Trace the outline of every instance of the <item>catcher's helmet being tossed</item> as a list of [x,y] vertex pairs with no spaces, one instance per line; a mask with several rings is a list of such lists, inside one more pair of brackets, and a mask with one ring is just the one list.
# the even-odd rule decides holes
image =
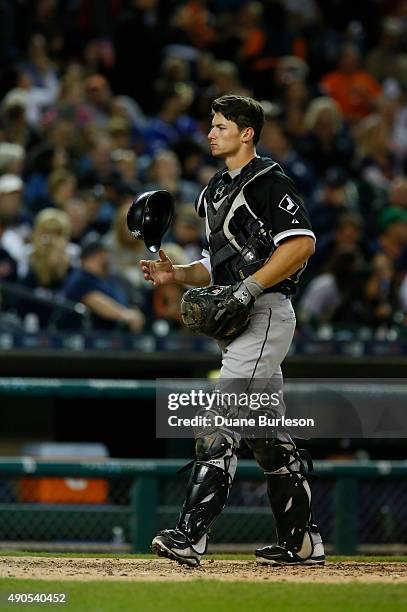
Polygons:
[[161,241],[171,222],[174,211],[174,204],[172,195],[167,190],[157,190],[145,192],[139,195],[132,203],[127,214],[127,225],[130,232],[135,239],[143,239],[146,246],[151,252],[155,253],[159,251],[161,245]]

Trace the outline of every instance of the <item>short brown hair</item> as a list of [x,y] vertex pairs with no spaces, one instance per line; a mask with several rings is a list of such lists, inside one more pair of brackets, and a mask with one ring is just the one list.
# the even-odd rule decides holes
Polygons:
[[230,94],[218,98],[213,101],[211,110],[213,114],[218,113],[222,114],[225,118],[236,123],[240,130],[248,127],[252,127],[254,131],[253,141],[256,145],[259,140],[261,131],[264,124],[265,117],[263,108],[260,103],[252,98]]

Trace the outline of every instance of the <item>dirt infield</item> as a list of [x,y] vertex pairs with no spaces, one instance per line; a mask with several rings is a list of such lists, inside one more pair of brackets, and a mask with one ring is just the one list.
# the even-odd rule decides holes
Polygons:
[[407,563],[399,562],[346,562],[328,563],[323,567],[276,567],[259,565],[254,561],[210,560],[203,561],[202,566],[193,570],[164,559],[77,558],[53,557],[9,557],[0,557],[0,578],[14,578],[60,580],[85,580],[174,581],[204,580],[292,582],[322,582],[326,583],[361,582],[407,583]]

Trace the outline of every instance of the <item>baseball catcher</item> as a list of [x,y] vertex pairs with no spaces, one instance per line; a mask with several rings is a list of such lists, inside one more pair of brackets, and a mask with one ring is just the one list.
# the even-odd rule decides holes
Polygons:
[[[258,156],[255,149],[264,121],[264,111],[254,99],[227,94],[212,103],[212,124],[208,137],[212,155],[225,160],[226,166],[214,175],[196,201],[197,214],[205,218],[207,243],[200,260],[184,266],[173,265],[163,250],[159,251],[159,261],[140,261],[145,280],[157,285],[174,282],[194,288],[187,291],[181,305],[183,321],[188,328],[216,338],[222,350],[222,363],[219,386],[235,381],[248,381],[276,391],[281,400],[275,410],[284,415],[282,363],[292,342],[296,321],[291,301],[307,261],[314,251],[315,237],[304,205],[293,183],[273,159]],[[151,545],[156,553],[190,566],[198,566],[207,547],[208,532],[225,505],[237,465],[237,451],[242,438],[251,449],[266,478],[268,495],[276,523],[277,543],[255,550],[256,556],[260,562],[281,565],[312,565],[325,563],[324,549],[318,528],[311,518],[311,491],[307,478],[310,461],[306,461],[287,431],[267,430],[262,437],[250,437],[222,426],[209,430],[196,431],[196,456],[184,503],[176,527],[158,532]]]

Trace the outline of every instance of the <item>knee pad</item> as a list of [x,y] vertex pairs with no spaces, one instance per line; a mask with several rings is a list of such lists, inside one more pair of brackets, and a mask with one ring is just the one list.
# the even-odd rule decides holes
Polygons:
[[263,470],[265,474],[272,473],[289,473],[293,471],[303,472],[303,466],[302,461],[294,443],[283,443],[275,439],[251,439],[246,441],[249,446],[253,451],[255,459]]
[[198,462],[204,462],[212,465],[227,472],[230,478],[233,479],[236,469],[237,462],[236,451],[237,448],[235,440],[227,434],[221,431],[216,431],[196,439],[196,454]]

